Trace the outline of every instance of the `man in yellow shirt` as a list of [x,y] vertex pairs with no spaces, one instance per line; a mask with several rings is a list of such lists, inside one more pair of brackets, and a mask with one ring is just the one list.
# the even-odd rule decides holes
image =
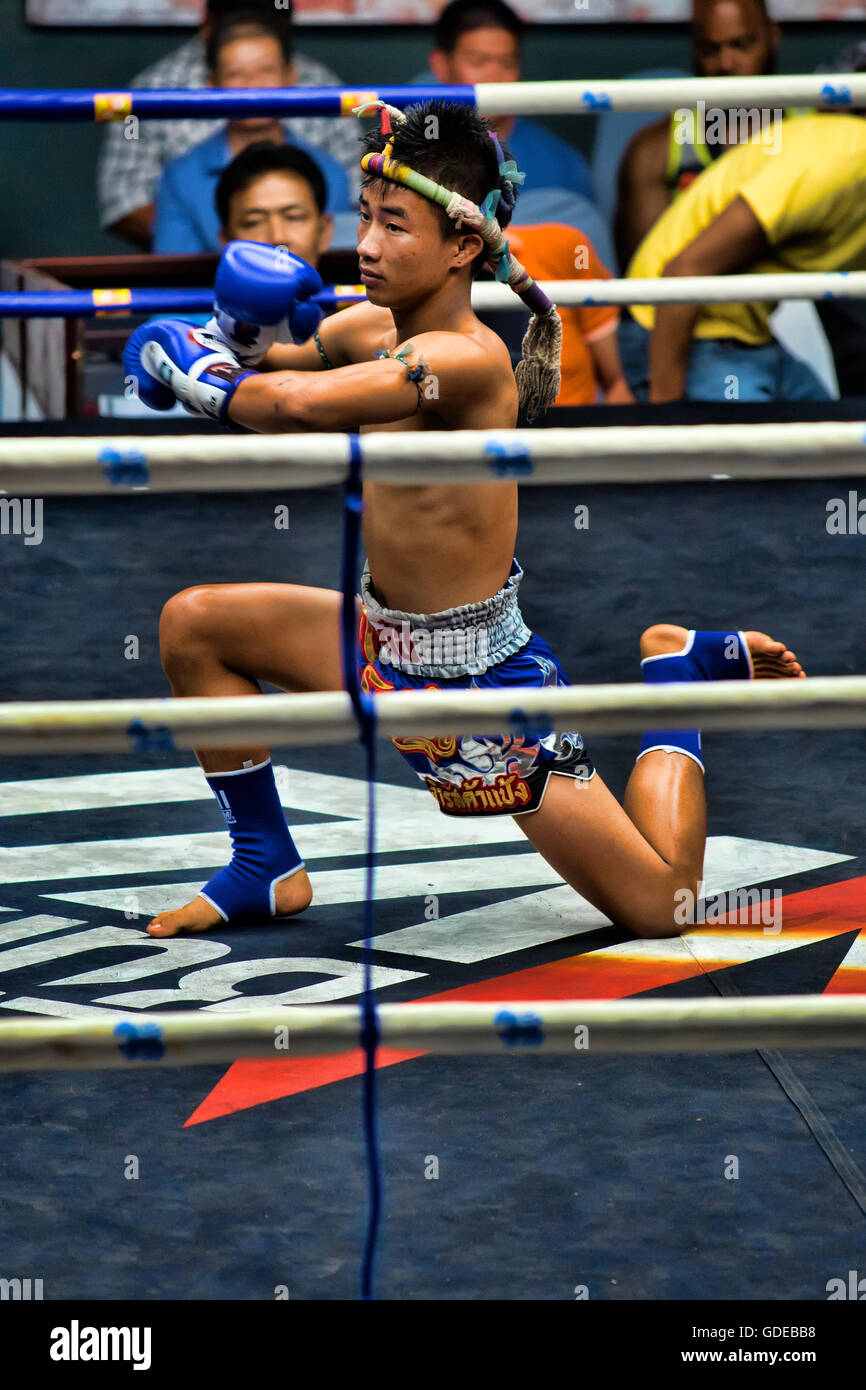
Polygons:
[[[616,248],[621,264],[625,266],[638,246],[668,205],[729,149],[761,131],[766,139],[775,111],[749,108],[732,121],[724,111],[718,113],[723,120],[701,119],[702,111],[676,110],[637,130],[623,156],[618,175],[618,199],[615,223]],[[693,0],[691,26],[694,73],[698,76],[750,77],[773,72],[781,33],[768,14],[766,0]]]
[[[866,122],[854,115],[816,114],[784,122],[776,154],[758,138],[727,152],[669,207],[639,246],[626,272],[629,277],[866,270]],[[681,399],[801,400],[827,398],[827,392],[809,367],[792,356],[774,339],[768,322],[776,304],[755,302],[740,304],[633,306],[621,329],[620,349],[627,378],[637,397],[658,402]]]

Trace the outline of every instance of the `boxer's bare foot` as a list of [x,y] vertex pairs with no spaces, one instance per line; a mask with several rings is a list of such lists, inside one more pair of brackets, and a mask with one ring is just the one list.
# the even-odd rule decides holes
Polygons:
[[[215,926],[224,924],[224,920],[212,905],[202,896],[198,896],[179,910],[159,913],[148,925],[147,933],[155,937],[171,937],[183,932],[203,932]],[[312,888],[306,870],[301,868],[294,874],[277,885],[275,892],[276,918],[293,916],[305,910],[312,902]]]
[[[806,674],[793,652],[787,649],[783,642],[775,641],[768,634],[756,631],[745,631],[745,637],[752,659],[755,679],[805,678]],[[640,639],[640,658],[681,651],[687,637],[687,631],[684,627],[668,624],[656,624],[645,630]]]

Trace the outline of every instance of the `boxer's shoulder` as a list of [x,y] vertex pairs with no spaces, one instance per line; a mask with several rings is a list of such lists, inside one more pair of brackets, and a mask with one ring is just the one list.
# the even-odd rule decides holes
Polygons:
[[319,330],[321,340],[333,365],[342,366],[371,361],[379,349],[396,345],[396,335],[393,317],[389,310],[366,303],[361,303],[334,314],[323,322]]

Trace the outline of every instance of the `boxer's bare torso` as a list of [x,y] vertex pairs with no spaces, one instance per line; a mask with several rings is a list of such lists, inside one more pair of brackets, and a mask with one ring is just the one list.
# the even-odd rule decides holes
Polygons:
[[[501,339],[477,319],[469,305],[436,320],[436,330],[425,328],[431,314],[415,315],[416,325],[397,324],[390,310],[367,303],[342,311],[321,325],[320,341],[336,372],[328,372],[314,344],[272,347],[256,401],[256,380],[240,383],[231,416],[258,429],[350,429],[409,432],[475,429],[512,429],[517,422],[517,390],[509,355]],[[406,611],[428,613],[489,598],[503,585],[511,568],[517,528],[517,486],[512,482],[407,486],[368,481],[364,487],[364,537],[376,591],[384,605]],[[263,421],[264,392],[274,396],[275,372],[285,379],[286,397],[294,396],[297,416]],[[380,349],[402,352],[413,366],[422,361],[429,370],[419,392],[402,361],[374,358]]]

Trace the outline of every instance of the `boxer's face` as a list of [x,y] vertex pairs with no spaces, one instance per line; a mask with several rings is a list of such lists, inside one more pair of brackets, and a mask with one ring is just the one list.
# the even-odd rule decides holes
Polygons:
[[391,309],[416,305],[434,294],[450,276],[455,276],[468,267],[483,247],[482,239],[472,232],[444,236],[438,209],[428,199],[395,184],[377,180],[361,189],[358,252],[362,278],[370,302]]
[[300,175],[279,169],[262,175],[231,197],[228,224],[220,231],[224,242],[241,239],[283,247],[315,267],[330,244],[334,220],[328,215],[319,213],[310,185]]
[[[276,39],[266,35],[254,35],[233,40],[219,50],[215,70],[210,76],[211,86],[228,89],[283,87],[294,85],[295,76],[293,67],[285,63],[282,48]],[[267,128],[273,124],[274,116],[254,116],[232,121],[247,132]]]

